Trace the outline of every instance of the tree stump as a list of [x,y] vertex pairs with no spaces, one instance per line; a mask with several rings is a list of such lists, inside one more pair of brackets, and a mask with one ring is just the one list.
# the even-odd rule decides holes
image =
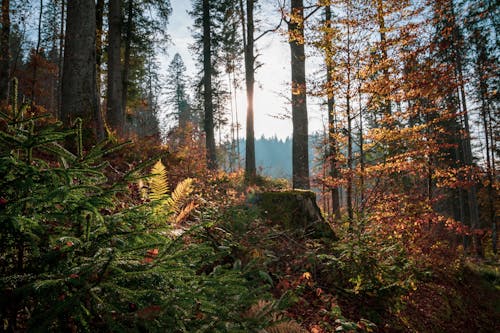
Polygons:
[[305,235],[319,237],[325,236],[335,238],[335,235],[330,227],[323,217],[319,208],[316,202],[316,196],[314,192],[302,190],[288,190],[286,191],[274,191],[257,193],[255,197],[255,204],[260,208],[262,217],[267,219],[272,222],[280,225],[284,228],[291,231],[296,231]]

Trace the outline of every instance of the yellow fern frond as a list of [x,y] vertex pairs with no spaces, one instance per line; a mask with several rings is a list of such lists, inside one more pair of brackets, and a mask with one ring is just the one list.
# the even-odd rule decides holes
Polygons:
[[192,184],[194,179],[188,178],[179,183],[176,187],[174,191],[172,192],[171,197],[167,199],[165,203],[166,205],[166,209],[175,213],[176,214],[180,214],[181,211],[193,189]]
[[149,189],[150,187],[149,195],[150,199],[154,201],[158,200],[162,200],[169,190],[168,185],[168,181],[166,169],[161,160],[158,160],[152,168],[151,172],[152,176],[149,180]]

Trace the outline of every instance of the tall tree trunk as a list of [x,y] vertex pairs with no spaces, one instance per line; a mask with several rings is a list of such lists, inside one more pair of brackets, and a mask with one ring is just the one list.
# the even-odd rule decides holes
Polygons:
[[8,103],[9,86],[10,78],[10,0],[2,0],[1,5],[1,23],[2,27],[0,33],[0,105],[2,105],[2,102]]
[[[380,39],[382,57],[383,69],[383,75],[385,84],[389,84],[389,72],[387,66],[388,66],[387,62],[388,58],[387,45],[386,31],[385,20],[385,16],[383,4],[383,0],[377,0],[377,17]],[[383,97],[383,110],[385,115],[391,115],[391,103],[387,93],[384,90]]]
[[[128,0],[127,13],[126,33],[125,42],[125,49],[124,53],[123,72],[122,79],[123,83],[122,92],[122,106],[124,117],[126,112],[128,96],[129,76],[130,68],[131,52],[131,48],[133,29],[133,15],[134,5],[133,0]],[[126,125],[124,121],[123,135],[126,135]]]
[[[451,17],[450,18],[453,31],[453,49],[457,78],[462,109],[464,131],[462,139],[464,159],[465,166],[473,166],[473,160],[470,133],[470,129],[468,111],[464,84],[463,69],[462,47],[460,45],[462,37],[456,22],[456,17],[454,11],[454,1],[450,0],[449,4]],[[474,231],[479,228],[479,213],[477,197],[477,189],[476,184],[471,174],[472,170],[469,170],[468,179],[472,184],[470,188],[467,191],[467,195],[469,210],[470,225],[473,232],[472,238],[473,241],[473,245],[477,255],[482,256],[483,254],[481,240],[477,234]]]
[[204,107],[205,111],[204,118],[204,127],[206,139],[207,161],[208,166],[212,171],[217,169],[216,151],[214,127],[214,114],[212,96],[212,74],[211,51],[211,32],[210,9],[210,5],[209,0],[203,0],[203,64],[204,76],[203,80],[204,86]]
[[[347,180],[347,210],[348,214],[349,226],[350,228],[352,226],[353,216],[353,160],[352,137],[353,139],[352,130],[351,103],[351,29],[351,23],[347,21],[347,46],[346,50],[347,54],[347,61],[346,65],[347,69],[346,77],[347,81],[346,94],[346,107],[347,129],[347,134],[348,138],[347,145],[347,167],[348,171]],[[348,17],[350,17],[351,9],[351,5],[349,1],[348,8]]]
[[[330,167],[329,174],[334,179],[338,178],[339,174],[337,163],[338,163],[337,156],[336,123],[335,110],[335,102],[333,90],[333,73],[334,69],[333,58],[333,47],[331,38],[332,20],[331,6],[327,5],[325,8],[325,28],[326,26],[325,38],[328,45],[326,49],[325,64],[326,62],[327,98],[328,122],[328,136]],[[336,220],[340,220],[340,205],[339,190],[338,186],[332,186],[331,191],[332,210]]]
[[81,117],[84,121],[85,127],[90,127],[97,139],[102,139],[104,136],[103,124],[98,105],[96,81],[95,43],[96,33],[95,19],[88,19],[95,17],[95,0],[72,0],[68,2],[67,11],[67,17],[62,85],[62,108],[61,113],[63,122],[67,125],[71,125],[77,117]]
[[[246,0],[246,11],[247,15],[246,20],[246,30],[247,36],[244,45],[245,77],[247,100],[246,147],[245,172],[245,180],[250,184],[255,183],[256,173],[255,147],[254,124],[254,95],[255,71],[254,64],[255,60],[254,53],[254,19],[253,15],[254,7],[254,0]],[[242,24],[245,24],[244,20]]]
[[102,59],[103,51],[103,21],[105,1],[103,0],[97,0],[96,5],[96,54],[97,84],[98,96],[100,96],[101,88]]
[[293,125],[292,148],[292,175],[293,188],[300,189],[310,189],[309,175],[308,136],[308,121],[306,97],[305,59],[304,38],[304,13],[303,0],[291,0],[291,18],[288,24],[289,38],[289,43],[291,51],[291,65],[292,87],[292,121]]
[[39,55],[41,39],[42,28],[43,6],[43,0],[40,0],[39,7],[40,5],[39,12],[39,17],[37,34],[37,42],[33,59],[32,83],[31,90],[31,106],[33,109],[35,102],[36,89],[37,73]]
[[496,212],[496,208],[494,202],[495,191],[493,187],[495,179],[495,170],[492,164],[494,159],[493,151],[491,149],[494,143],[490,141],[491,135],[491,123],[487,123],[490,120],[489,115],[491,115],[490,108],[488,101],[488,83],[484,78],[487,74],[485,70],[485,67],[489,61],[488,50],[487,52],[486,45],[487,41],[479,29],[474,31],[474,41],[477,50],[476,67],[476,75],[479,79],[478,86],[480,101],[481,118],[483,127],[485,141],[486,163],[486,167],[488,182],[488,213],[491,225],[492,225],[492,249],[494,254],[497,254],[497,235]]
[[58,118],[62,120],[62,79],[63,75],[64,47],[64,38],[65,32],[64,34],[65,20],[65,11],[66,7],[65,4],[65,0],[61,0],[60,15],[61,19],[60,23],[59,40],[59,44],[58,79],[58,91],[57,95],[58,103],[57,110]]
[[121,60],[121,0],[110,0],[109,5],[109,11],[108,18],[109,24],[108,41],[108,58],[107,105],[107,110],[106,114],[108,126],[120,136],[123,136],[124,124],[124,111],[122,103],[123,92],[122,90],[123,86]]

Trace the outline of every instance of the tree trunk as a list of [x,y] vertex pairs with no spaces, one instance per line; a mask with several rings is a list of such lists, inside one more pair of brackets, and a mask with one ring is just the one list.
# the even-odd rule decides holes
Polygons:
[[95,35],[96,27],[94,19],[88,19],[95,17],[95,0],[73,0],[68,2],[67,11],[67,17],[62,85],[62,108],[61,113],[63,122],[67,125],[71,125],[77,117],[83,118],[85,127],[91,128],[94,135],[99,139],[104,137],[103,125],[98,106],[96,83]]
[[[328,133],[330,168],[330,176],[334,179],[338,178],[339,174],[337,164],[337,150],[335,114],[335,101],[333,91],[333,74],[334,68],[332,56],[333,42],[329,36],[332,28],[332,23],[331,6],[328,4],[325,8],[325,22],[326,30],[325,37],[327,40],[328,45],[325,60],[326,65],[327,95],[328,125],[329,130]],[[336,220],[340,220],[340,207],[339,188],[336,186],[332,186],[331,191],[332,210]]]
[[107,64],[108,70],[107,103],[106,114],[108,126],[120,136],[123,136],[124,124],[124,111],[122,103],[123,87],[122,75],[121,58],[121,0],[110,0],[109,5],[109,10],[108,19],[109,23],[108,42],[108,60]]
[[[347,131],[348,140],[347,143],[347,166],[348,170],[347,181],[347,208],[349,224],[349,227],[351,227],[353,219],[353,168],[352,131],[351,102],[351,37],[350,24],[348,21],[347,26],[347,62],[346,64],[347,70],[346,105]],[[350,6],[349,8],[349,14],[350,12]]]
[[292,175],[293,188],[298,189],[310,189],[309,178],[308,134],[308,120],[306,98],[305,56],[304,43],[304,15],[303,0],[291,0],[291,18],[288,24],[289,38],[289,43],[291,51],[292,101],[292,121],[293,125],[292,150]]
[[[122,93],[122,112],[125,118],[126,112],[128,96],[129,76],[130,68],[131,48],[133,29],[133,0],[129,0],[127,10],[127,22],[126,26],[125,49],[124,54],[123,73],[122,78],[123,82]],[[125,120],[124,123],[123,134],[126,135],[125,124]]]
[[[464,162],[467,166],[473,166],[473,160],[470,135],[470,130],[468,112],[464,84],[463,72],[462,51],[463,51],[459,44],[462,38],[458,27],[456,21],[454,10],[454,1],[452,0],[449,2],[453,31],[453,50],[455,57],[455,62],[459,92],[462,108],[464,127],[463,137],[461,138],[463,146]],[[483,254],[481,240],[478,235],[473,232],[479,228],[479,214],[477,196],[477,189],[476,184],[471,174],[472,170],[469,170],[468,179],[472,184],[470,188],[467,191],[467,195],[469,210],[470,225],[473,233],[472,237],[473,245],[477,255],[482,256]]]
[[10,78],[10,11],[10,0],[2,0],[1,5],[1,16],[0,20],[2,27],[0,33],[0,105],[2,105],[2,102],[8,103],[9,86]]
[[[383,68],[383,75],[385,84],[389,84],[389,72],[387,66],[388,55],[387,50],[387,45],[386,32],[384,12],[383,4],[383,0],[377,0],[377,18],[379,27],[379,31],[381,48]],[[387,93],[383,92],[383,110],[385,115],[390,115],[392,111],[391,110],[391,103]]]
[[97,0],[96,5],[96,62],[97,78],[98,96],[100,96],[101,88],[101,74],[102,66],[103,44],[103,18],[105,2],[104,0]]
[[43,5],[43,0],[40,0],[39,7],[40,5],[39,11],[39,15],[37,35],[37,42],[32,62],[33,67],[32,76],[31,97],[30,95],[31,101],[31,108],[33,108],[35,103],[37,73],[39,57],[40,46],[41,40],[42,27]]
[[61,0],[60,14],[61,18],[60,27],[59,44],[58,79],[58,92],[57,94],[58,104],[57,108],[58,118],[62,120],[62,86],[63,66],[64,56],[63,58],[64,47],[64,43],[65,11],[66,7],[65,5],[65,1]]
[[246,25],[247,38],[244,46],[245,76],[247,99],[247,112],[246,135],[246,149],[245,172],[245,180],[250,184],[255,183],[256,173],[255,147],[254,126],[254,110],[253,105],[254,95],[255,71],[254,64],[255,60],[254,53],[254,20],[253,16],[254,4],[254,0],[247,0],[246,3],[247,14]]
[[203,80],[204,86],[204,107],[205,111],[204,118],[204,127],[206,138],[207,161],[208,167],[212,170],[217,170],[216,149],[215,143],[214,122],[212,92],[212,83],[211,44],[211,33],[210,10],[209,0],[203,0],[203,64],[204,76]]

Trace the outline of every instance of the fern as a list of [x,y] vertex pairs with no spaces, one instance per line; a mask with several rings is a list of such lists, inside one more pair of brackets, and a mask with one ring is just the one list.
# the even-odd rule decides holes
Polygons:
[[166,169],[161,160],[158,160],[152,168],[151,173],[152,175],[149,181],[149,185],[150,189],[149,194],[149,198],[153,201],[160,201],[164,199],[169,190]]
[[182,208],[186,203],[189,196],[193,190],[192,184],[194,179],[188,178],[179,183],[176,187],[171,196],[165,200],[166,209],[175,213],[178,214],[181,212]]

